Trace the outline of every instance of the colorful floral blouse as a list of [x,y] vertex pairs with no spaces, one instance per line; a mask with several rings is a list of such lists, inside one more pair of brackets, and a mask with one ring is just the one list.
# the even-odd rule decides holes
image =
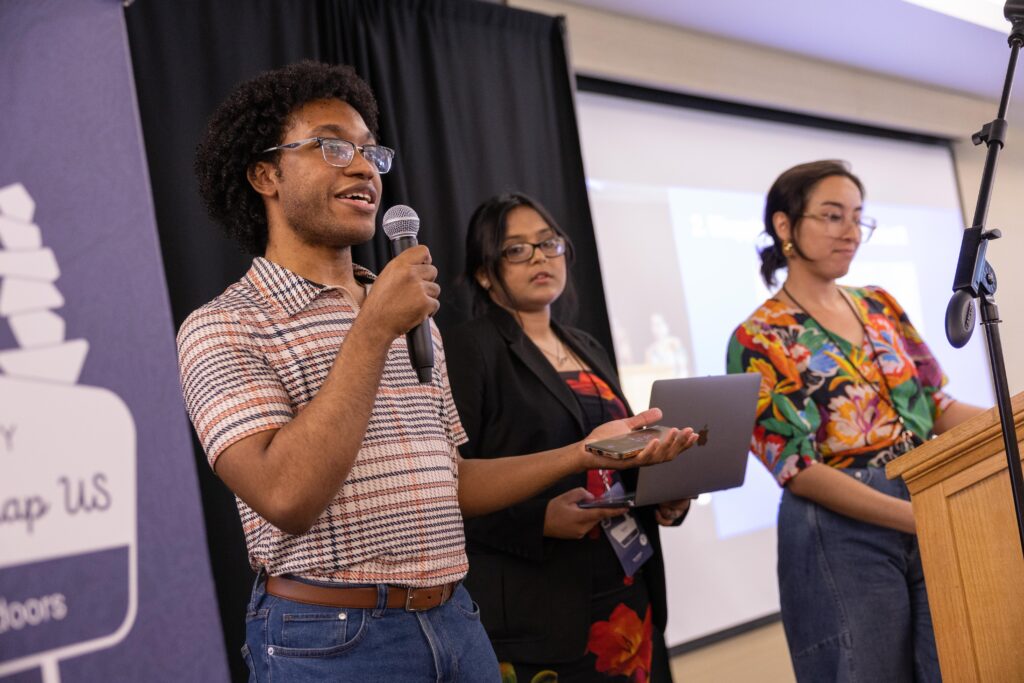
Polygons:
[[868,334],[860,348],[833,333],[839,347],[811,316],[776,299],[769,299],[734,331],[727,352],[727,372],[760,372],[762,377],[751,449],[783,486],[800,470],[818,461],[837,468],[879,466],[896,456],[895,448],[902,431],[897,418],[902,416],[908,429],[925,439],[932,434],[934,422],[953,400],[941,390],[947,381],[939,365],[895,298],[879,287],[844,288],[860,314]]

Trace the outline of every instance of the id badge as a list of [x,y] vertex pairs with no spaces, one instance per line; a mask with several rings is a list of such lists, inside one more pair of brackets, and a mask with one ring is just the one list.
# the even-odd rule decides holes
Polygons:
[[[632,577],[643,564],[653,556],[653,549],[647,536],[633,511],[630,511],[621,516],[602,520],[600,524],[619,561],[627,577]],[[624,491],[620,483],[616,483],[607,491],[607,496],[623,496]]]

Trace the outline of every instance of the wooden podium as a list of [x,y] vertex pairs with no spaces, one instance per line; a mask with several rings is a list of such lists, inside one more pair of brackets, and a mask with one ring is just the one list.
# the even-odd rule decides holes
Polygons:
[[[941,668],[946,683],[1024,681],[1024,562],[1015,515],[998,414],[993,408],[886,465],[888,478],[903,477],[911,493]],[[1017,441],[1024,441],[1024,392],[1012,398]]]

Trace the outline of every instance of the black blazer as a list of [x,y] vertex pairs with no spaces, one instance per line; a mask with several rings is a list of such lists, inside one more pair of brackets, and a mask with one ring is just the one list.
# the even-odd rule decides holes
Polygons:
[[[466,520],[467,548],[470,568],[465,585],[481,607],[482,619],[500,661],[544,663],[570,661],[584,655],[588,638],[591,579],[588,548],[582,542],[543,537],[544,513],[550,499],[573,488],[586,486],[586,473],[566,477],[536,497],[496,513]],[[493,305],[486,315],[455,328],[444,336],[448,372],[457,408],[470,441],[459,449],[464,458],[487,458],[527,454],[568,445],[585,437],[582,410],[567,384],[506,311]],[[639,519],[656,553],[644,566],[642,575],[647,583],[655,627],[663,632],[667,618],[664,569],[654,509],[638,509]],[[580,330],[552,325],[563,342],[612,388],[626,404],[607,354],[595,339]],[[636,471],[622,472],[625,487],[635,486]]]

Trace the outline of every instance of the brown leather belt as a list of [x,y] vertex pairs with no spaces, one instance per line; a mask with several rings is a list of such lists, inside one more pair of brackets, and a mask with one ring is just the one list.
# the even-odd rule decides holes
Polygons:
[[[329,607],[371,609],[376,608],[378,601],[378,591],[376,587],[332,587],[313,585],[279,576],[272,576],[267,579],[265,588],[269,594],[292,601]],[[411,612],[425,611],[443,604],[451,597],[458,585],[458,581],[448,584],[430,587],[409,587],[387,586],[386,608],[401,608]]]

